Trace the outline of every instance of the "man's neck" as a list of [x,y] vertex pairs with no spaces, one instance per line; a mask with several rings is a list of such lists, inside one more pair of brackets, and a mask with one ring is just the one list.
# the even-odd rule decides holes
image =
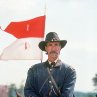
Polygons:
[[49,64],[52,64],[50,63],[55,62],[56,63],[58,59],[59,61],[59,58],[55,59],[57,60],[52,61],[48,60]]

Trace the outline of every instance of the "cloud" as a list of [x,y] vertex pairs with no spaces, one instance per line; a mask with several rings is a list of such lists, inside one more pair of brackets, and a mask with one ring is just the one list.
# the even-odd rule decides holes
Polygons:
[[[26,0],[6,0],[8,1],[4,0],[1,0],[0,3],[0,25],[5,26],[11,21],[17,21],[29,19],[33,18],[40,15],[44,13],[44,3],[42,2],[39,1],[41,0],[28,0],[30,1]],[[40,6],[37,6],[38,5]]]

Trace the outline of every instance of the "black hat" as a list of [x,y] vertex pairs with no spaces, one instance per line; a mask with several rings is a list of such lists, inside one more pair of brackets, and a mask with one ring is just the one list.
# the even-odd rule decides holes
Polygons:
[[45,47],[48,42],[60,42],[61,46],[62,49],[66,44],[67,42],[67,40],[60,40],[57,33],[55,32],[49,32],[46,36],[45,41],[41,41],[38,46],[39,46],[39,48],[43,51],[45,51]]

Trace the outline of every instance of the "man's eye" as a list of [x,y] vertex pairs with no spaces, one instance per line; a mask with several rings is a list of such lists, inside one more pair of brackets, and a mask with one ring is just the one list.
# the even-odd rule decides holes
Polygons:
[[49,46],[52,46],[52,44],[49,44]]
[[58,43],[54,44],[49,44],[46,46],[60,46],[60,44],[56,44]]
[[47,46],[52,46],[52,44],[48,44]]
[[59,44],[55,44],[55,46],[59,46]]
[[60,46],[60,44],[55,44],[55,46]]

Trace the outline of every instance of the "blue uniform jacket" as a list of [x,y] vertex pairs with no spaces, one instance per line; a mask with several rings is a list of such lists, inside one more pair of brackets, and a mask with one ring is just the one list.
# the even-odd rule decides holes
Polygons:
[[60,97],[73,97],[74,89],[76,78],[76,74],[75,69],[71,68],[72,67],[66,64],[61,62],[62,61],[57,62],[57,66],[53,67],[50,66],[48,62],[49,61],[47,61],[42,63],[36,64],[33,66],[28,70],[28,74],[25,85],[24,89],[24,93],[25,97],[49,97],[49,93],[50,95],[50,97],[58,97],[56,93],[56,88],[55,88],[53,84],[52,86],[51,80],[48,73],[47,68],[48,67],[49,67],[52,75],[59,89],[60,89],[61,95]]

